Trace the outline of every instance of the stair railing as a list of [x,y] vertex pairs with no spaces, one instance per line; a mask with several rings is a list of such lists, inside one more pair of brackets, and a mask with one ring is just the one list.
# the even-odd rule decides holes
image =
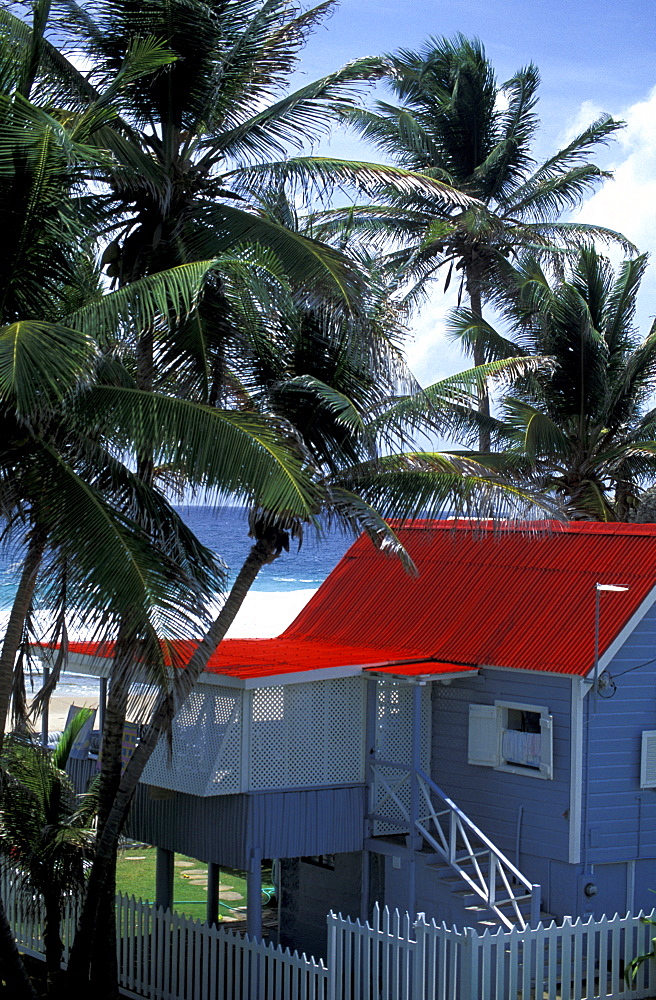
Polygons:
[[[502,925],[509,929],[517,927],[523,930],[528,924],[537,925],[540,917],[541,887],[531,883],[454,802],[432,780],[423,770],[375,757],[370,761],[374,786],[378,793],[378,802],[368,819],[406,828],[412,836],[418,834],[450,867],[496,916]],[[411,809],[400,793],[403,785],[416,782],[419,804],[418,815],[411,817]],[[383,771],[402,772],[403,777],[393,780]],[[521,903],[529,904],[530,916],[527,922]],[[385,814],[380,811],[388,803],[396,808]]]

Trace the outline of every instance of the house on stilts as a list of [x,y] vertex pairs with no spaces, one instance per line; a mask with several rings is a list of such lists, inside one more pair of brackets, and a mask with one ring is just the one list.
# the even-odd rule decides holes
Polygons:
[[[216,915],[218,873],[222,864],[249,872],[249,931],[260,934],[261,859],[279,859],[279,941],[318,955],[325,947],[326,913],[331,909],[366,919],[374,901],[462,926],[524,926],[545,912],[558,917],[652,909],[656,884],[656,525],[541,522],[529,525],[416,520],[398,531],[419,572],[413,577],[364,537],[358,539],[290,627],[275,639],[223,641],[201,681],[173,723],[172,754],[164,740],[148,763],[129,819],[130,835],[158,847],[158,903],[170,903],[173,851],[183,852],[210,863],[209,920]],[[72,642],[69,669],[107,677],[111,661],[92,645]]]

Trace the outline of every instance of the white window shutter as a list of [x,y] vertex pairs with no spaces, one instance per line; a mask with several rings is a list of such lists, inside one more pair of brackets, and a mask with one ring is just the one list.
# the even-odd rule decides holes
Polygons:
[[656,787],[656,731],[642,731],[640,788],[652,788]]
[[471,704],[469,705],[468,763],[483,766],[496,767],[500,765],[499,744],[500,735],[499,718],[499,713],[496,706]]
[[540,772],[549,779],[553,779],[553,717],[550,715],[543,715],[540,720],[541,744],[541,755]]

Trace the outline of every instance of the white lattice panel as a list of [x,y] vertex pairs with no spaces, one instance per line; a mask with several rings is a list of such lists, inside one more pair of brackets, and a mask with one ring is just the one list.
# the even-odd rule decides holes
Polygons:
[[[410,766],[412,762],[413,684],[384,680],[377,683],[376,757]],[[383,835],[387,833],[406,833],[409,829],[407,821],[403,820],[398,806],[381,783],[377,780],[374,784],[374,812],[390,817],[391,823],[375,821],[373,835]],[[426,684],[421,689],[420,753],[422,769],[429,774],[431,738],[431,685]],[[380,773],[393,788],[396,795],[406,810],[410,809],[410,785],[408,772],[403,772],[389,768],[381,768]]]
[[296,684],[260,689],[253,692],[250,726],[250,787],[254,790],[340,784],[363,781],[364,711],[365,686],[362,678],[357,677]]
[[243,693],[234,689],[203,685],[191,694],[174,720],[172,731],[172,755],[165,739],[161,739],[144,771],[142,781],[149,784],[194,795],[207,796],[238,792],[240,787],[241,726]]

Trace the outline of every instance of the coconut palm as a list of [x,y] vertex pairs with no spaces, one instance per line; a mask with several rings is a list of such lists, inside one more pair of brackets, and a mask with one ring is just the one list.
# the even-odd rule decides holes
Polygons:
[[499,455],[482,459],[492,467],[529,479],[546,492],[562,498],[571,517],[598,520],[629,520],[646,485],[652,484],[656,470],[656,411],[650,405],[656,373],[656,323],[642,340],[633,327],[636,299],[647,262],[645,255],[624,262],[614,275],[611,265],[592,248],[584,248],[563,281],[550,281],[535,258],[524,261],[519,269],[509,269],[505,280],[514,284],[513,295],[503,314],[511,332],[506,337],[468,312],[453,315],[453,332],[463,337],[470,347],[478,344],[489,356],[540,355],[551,358],[551,368],[522,379],[500,400],[500,417],[494,431],[501,449]]
[[[119,115],[101,136],[113,154],[113,167],[99,174],[108,184],[95,201],[107,212],[109,241],[103,258],[109,274],[121,283],[194,259],[216,257],[239,245],[259,246],[273,252],[292,281],[347,300],[360,283],[358,272],[340,253],[286,227],[262,213],[241,186],[243,167],[278,157],[318,135],[336,114],[350,105],[353,85],[381,74],[380,60],[362,59],[289,95],[285,88],[307,34],[329,14],[333,0],[304,11],[289,0],[211,2],[195,0],[170,4],[152,0],[144,6],[118,0],[103,0],[83,5],[67,0],[65,17],[57,28],[90,58],[95,71],[83,78],[71,65],[60,76],[59,91],[67,89],[71,107],[85,107],[122,72],[125,61],[135,49],[155,41],[175,58],[165,71],[140,77],[123,89]],[[406,172],[391,167],[378,170],[381,177],[404,188],[419,186],[464,202],[435,180],[408,177]],[[219,281],[213,294],[205,294],[204,322],[222,325],[225,339],[229,318]],[[153,377],[150,344],[142,338],[138,355],[142,381]],[[42,63],[45,80],[52,80],[53,66],[44,58]],[[352,166],[365,185],[370,172]]]
[[164,669],[165,655],[159,639],[167,633],[180,634],[202,624],[203,602],[219,585],[215,558],[198,544],[157,489],[130,470],[130,454],[157,445],[153,458],[170,469],[184,469],[190,480],[211,490],[229,490],[244,498],[269,492],[267,503],[306,515],[313,508],[301,459],[287,448],[274,422],[249,414],[230,413],[139,390],[111,353],[118,336],[124,329],[160,329],[191,312],[208,271],[219,265],[225,278],[235,266],[243,283],[248,265],[234,259],[182,265],[106,295],[94,280],[86,252],[90,239],[74,195],[79,166],[98,165],[97,153],[80,143],[80,118],[69,128],[58,118],[11,92],[12,76],[7,72],[9,94],[1,96],[0,203],[10,231],[2,261],[3,295],[0,335],[0,417],[3,429],[0,463],[1,510],[12,532],[27,541],[24,570],[3,646],[0,679],[3,719],[6,713],[12,669],[39,573],[47,595],[57,593],[84,618],[110,628],[113,622],[130,620],[133,661],[135,640],[152,668]]
[[[25,567],[5,638],[0,665],[0,718],[5,719],[14,660],[44,552],[48,552],[51,580],[55,569],[68,577],[69,589],[91,614],[94,594],[107,609],[123,586],[135,587],[123,607],[154,607],[160,594],[170,614],[186,605],[198,612],[199,586],[211,563],[161,495],[138,480],[117,454],[128,455],[136,440],[143,449],[157,439],[157,459],[169,467],[184,467],[208,488],[234,489],[249,497],[248,480],[272,461],[285,473],[277,481],[284,491],[283,506],[294,506],[294,470],[302,470],[270,422],[143,394],[113,357],[113,347],[123,330],[164,328],[172,316],[185,317],[195,306],[208,272],[217,265],[228,278],[233,264],[243,285],[248,266],[235,259],[194,263],[151,276],[110,294],[103,294],[88,257],[89,236],[74,196],[82,168],[96,161],[96,153],[73,135],[85,131],[78,119],[72,129],[11,91],[11,60],[6,73],[8,92],[0,95],[0,212],[8,233],[0,260],[0,418],[3,430],[0,451],[0,489],[3,519],[27,543]],[[173,583],[195,577],[195,564],[202,574],[184,599],[182,591],[172,600]],[[148,553],[150,538],[165,539],[149,568],[138,564]],[[103,567],[96,556],[101,537],[106,560]],[[194,458],[189,451],[195,442],[201,446]]]
[[[282,140],[304,131],[335,103],[342,86],[363,74],[362,68],[348,70],[261,111],[263,94],[276,86],[275,70],[287,67],[306,28],[328,5],[289,20],[289,3],[264,3],[253,17],[253,5],[234,2],[212,12],[207,4],[149,5],[146,12],[129,4],[68,5],[74,20],[99,60],[100,72],[90,82],[59,61],[44,41],[41,46],[44,83],[57,77],[62,95],[67,91],[71,113],[82,107],[87,115],[107,109],[106,95],[129,61],[138,58],[156,28],[152,52],[164,65],[169,48],[178,57],[198,48],[199,37],[208,36],[207,60],[178,59],[164,75],[127,80],[120,117],[110,123],[103,116],[94,133],[99,148],[111,151],[113,162],[97,162],[89,175],[108,186],[84,199],[86,211],[104,212],[117,234],[105,249],[104,263],[126,293],[159,268],[218,253],[249,240],[251,254],[266,247],[264,269],[312,303],[339,298],[353,305],[363,284],[360,270],[342,256],[268,218],[248,200],[239,169],[222,173],[240,155],[279,152]],[[249,318],[230,297],[225,268],[219,266],[216,281],[206,290],[197,322],[188,322],[170,307],[167,324],[138,329],[118,347],[125,360],[119,384],[93,384],[74,411],[94,418],[101,434],[119,449],[134,445],[143,487],[152,487],[157,466],[180,467],[192,482],[213,484],[207,462],[243,461],[243,454],[213,433],[190,435],[182,417],[199,398],[211,404],[200,412],[208,419],[228,421],[218,410],[229,360],[244,344],[244,319],[250,319],[256,332],[273,312],[254,299]],[[198,654],[162,696],[134,764],[117,786],[116,767],[105,787],[119,789],[115,804],[101,815],[98,849],[86,907],[92,938],[80,933],[71,962],[95,956],[94,980],[100,989],[112,981],[105,961],[113,955],[102,911],[110,912],[113,902],[111,867],[116,838],[146,754],[180,704],[224,632],[232,603],[227,602],[224,612],[203,639]],[[278,508],[290,522],[322,507],[318,501],[308,507],[308,492],[291,476],[287,503],[277,502],[264,479],[258,487],[251,475],[250,495],[269,516]],[[380,167],[375,175],[406,189],[418,187],[445,198],[445,185],[430,178],[412,178],[402,171]],[[172,419],[188,452],[184,458],[158,426],[157,415]],[[233,428],[258,427],[261,444],[273,445],[255,414],[233,413]],[[135,650],[127,639],[117,660],[117,672],[134,660]],[[171,372],[181,372],[181,360],[189,375],[188,386],[171,390]],[[286,397],[308,395],[307,374],[305,385],[285,388]],[[311,388],[315,401],[330,394],[315,378]],[[296,471],[308,465],[306,450],[296,447]],[[120,725],[123,693],[118,692],[115,717]],[[230,480],[231,487],[243,490],[247,476]],[[372,171],[349,167],[364,182]],[[358,498],[342,490],[342,507]],[[160,390],[147,404],[138,394]],[[212,83],[211,102],[203,90],[207,79]],[[194,75],[197,63],[213,73]],[[33,53],[35,31],[25,44]],[[360,513],[374,517],[361,500]],[[134,376],[135,385],[125,383],[125,374]],[[112,753],[103,756],[111,770]],[[138,512],[137,527],[145,528]]]
[[63,948],[60,933],[61,918],[66,905],[81,898],[92,845],[93,796],[89,796],[80,804],[64,769],[76,738],[91,714],[90,710],[82,709],[65,730],[53,752],[39,745],[29,731],[15,732],[7,738],[0,761],[0,871],[10,873],[16,891],[29,901],[44,901],[44,942],[50,994],[57,992]]
[[[590,151],[607,141],[622,124],[604,114],[537,168],[530,151],[538,129],[536,109],[539,73],[531,64],[500,85],[480,41],[457,35],[453,40],[431,37],[420,51],[402,50],[387,57],[389,87],[399,103],[377,102],[375,110],[354,109],[347,114],[350,124],[405,170],[440,180],[477,201],[464,209],[434,198],[419,190],[400,193],[389,188],[376,203],[319,214],[319,232],[334,231],[336,226],[374,242],[397,244],[388,259],[402,283],[414,285],[412,295],[420,294],[445,270],[445,290],[456,270],[473,314],[481,318],[484,305],[498,290],[503,262],[529,247],[536,252],[567,248],[592,238],[616,242],[633,250],[623,237],[606,229],[558,220],[563,213],[573,208],[609,174],[589,161]],[[478,344],[474,353],[475,365],[487,361]],[[480,411],[489,413],[488,396],[483,392]],[[482,449],[487,447],[487,433],[482,430]]]

